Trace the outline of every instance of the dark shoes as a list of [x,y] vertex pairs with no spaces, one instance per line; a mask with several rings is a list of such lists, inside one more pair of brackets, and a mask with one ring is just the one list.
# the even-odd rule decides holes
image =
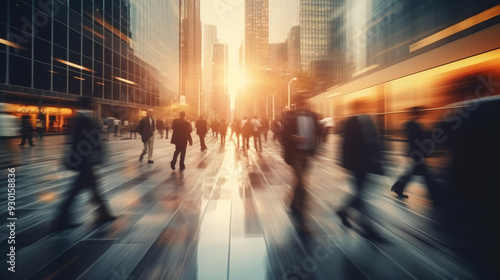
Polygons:
[[175,170],[175,164],[172,160],[170,164],[172,170]]
[[142,161],[145,154],[143,152],[140,156],[139,161]]
[[353,226],[351,224],[347,218],[347,212],[344,210],[338,210],[340,211],[336,211],[337,216],[338,215],[342,222],[344,226],[349,227]]
[[393,188],[391,188],[391,191],[397,194],[399,198],[409,198],[409,196],[404,194],[401,192],[395,192],[397,191]]
[[148,160],[148,164],[153,164],[155,162],[152,160]]
[[185,165],[181,165],[180,168],[180,170],[182,170],[186,169],[186,166]]

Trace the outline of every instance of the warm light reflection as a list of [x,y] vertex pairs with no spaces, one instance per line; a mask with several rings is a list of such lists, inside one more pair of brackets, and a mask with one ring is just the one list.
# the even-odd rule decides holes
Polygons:
[[117,76],[113,77],[118,80],[129,84],[136,85],[138,84],[134,82],[120,77],[115,77]]
[[68,61],[57,58],[54,58],[54,60],[72,67],[86,71],[90,72],[94,72],[90,69],[85,67]]
[[80,80],[84,80],[86,79],[76,76],[73,77],[76,79]]
[[354,73],[353,72],[353,77],[356,76],[360,75],[369,71],[378,67],[379,65],[380,64],[376,64],[369,66],[358,71]]
[[57,193],[53,192],[46,192],[39,195],[39,200],[43,202],[51,202],[56,200],[58,196]]
[[98,84],[104,86],[105,84],[101,82],[95,82]]
[[98,37],[104,40],[105,40],[105,37],[102,35],[96,32],[91,28],[85,25],[81,25],[83,26],[83,28],[92,33]]
[[410,46],[410,52],[412,52],[422,48],[436,42],[452,35],[476,25],[492,18],[496,16],[500,15],[500,4],[494,7],[460,22],[445,29],[432,35],[425,38],[411,45]]
[[4,39],[0,38],[0,43],[14,48],[25,50],[27,50],[26,48],[14,43]]
[[113,26],[113,25],[105,21],[104,19],[95,17],[90,13],[86,13],[89,17],[93,17],[93,19],[111,32],[119,37],[124,41],[128,43],[132,40],[118,29],[114,27]]

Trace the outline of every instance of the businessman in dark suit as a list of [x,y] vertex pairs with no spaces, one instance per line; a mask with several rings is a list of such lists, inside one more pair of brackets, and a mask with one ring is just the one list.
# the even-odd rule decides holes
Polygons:
[[146,116],[141,120],[135,130],[141,135],[141,139],[144,144],[144,148],[140,156],[139,161],[142,161],[144,155],[148,154],[148,163],[151,164],[155,162],[152,159],[154,140],[154,133],[156,129],[156,123],[153,117],[153,110],[149,109]]
[[296,94],[297,110],[287,111],[283,116],[283,121],[284,127],[282,133],[284,152],[284,156],[285,162],[293,168],[296,180],[296,184],[294,188],[292,201],[290,207],[297,223],[299,232],[304,233],[308,233],[309,231],[305,223],[304,216],[306,208],[308,193],[305,185],[308,163],[308,158],[315,155],[316,149],[316,137],[319,126],[317,115],[306,108],[307,104],[306,100],[308,96],[306,93]]
[[207,134],[208,130],[208,125],[206,119],[205,121],[201,115],[198,120],[196,122],[196,133],[198,134],[200,141],[200,145],[201,151],[207,150],[207,147],[205,143],[205,135]]
[[366,236],[370,238],[378,238],[378,235],[370,224],[369,220],[365,218],[366,210],[363,200],[363,196],[366,191],[366,185],[367,173],[383,175],[383,170],[381,164],[381,148],[378,137],[378,133],[374,122],[371,116],[367,112],[364,102],[359,101],[354,104],[354,111],[359,114],[352,117],[346,121],[342,149],[342,166],[346,169],[352,172],[354,183],[354,193],[337,212],[342,222],[346,226],[350,226],[348,210],[351,208],[357,209],[364,217],[362,225],[365,231]]
[[192,131],[191,125],[185,118],[185,112],[180,112],[179,117],[172,122],[172,127],[173,131],[171,139],[171,143],[175,144],[176,148],[171,163],[171,168],[175,171],[175,163],[176,165],[178,155],[180,154],[180,170],[185,170],[185,165],[184,163],[187,145],[188,141],[191,147],[192,146],[191,130]]

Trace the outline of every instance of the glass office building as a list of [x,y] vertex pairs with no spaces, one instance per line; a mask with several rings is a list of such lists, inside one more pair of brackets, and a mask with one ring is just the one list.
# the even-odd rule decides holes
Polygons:
[[345,80],[345,26],[345,4],[344,0],[305,0],[300,2],[300,34],[301,70],[307,72],[328,85]]
[[[96,97],[100,116],[111,115],[122,118],[139,118],[140,110],[167,103],[169,98],[179,94],[179,1],[171,0],[132,1],[125,0],[10,0],[2,2],[0,10],[0,102],[7,103],[15,112],[32,113],[37,109],[53,116],[54,129],[61,125],[65,116],[60,115],[75,107],[75,100],[79,95]],[[128,112],[124,116],[121,112]]]

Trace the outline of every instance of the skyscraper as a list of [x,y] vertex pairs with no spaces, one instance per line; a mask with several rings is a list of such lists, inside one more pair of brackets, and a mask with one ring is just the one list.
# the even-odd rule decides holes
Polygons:
[[181,0],[180,14],[181,18],[180,44],[181,52],[180,64],[181,70],[180,84],[181,92],[181,100],[184,98],[192,113],[197,113],[199,105],[201,86],[201,67],[202,45],[202,29],[200,15],[200,0]]
[[253,70],[261,68],[265,69],[267,67],[268,59],[269,29],[269,13],[268,0],[245,0],[245,25],[244,48],[244,56],[245,72],[249,73]]
[[[96,100],[96,111],[98,116],[112,115],[118,118],[132,120],[140,118],[140,110],[160,105],[161,101],[179,93],[179,5],[177,0],[140,2],[127,0],[117,1],[104,1],[83,0],[75,1],[3,1],[0,16],[0,100],[15,112],[24,112],[34,116],[39,113],[46,116],[47,130],[52,133],[61,131],[72,110],[78,107],[77,100],[78,96],[93,96]],[[34,18],[36,22],[28,23]]]
[[202,115],[206,115],[211,107],[212,103],[212,91],[213,87],[212,82],[213,56],[213,45],[218,43],[217,32],[216,26],[212,25],[204,25],[203,38],[203,61],[202,94],[201,99],[202,103],[202,107],[201,111]]
[[212,81],[213,85],[212,106],[216,116],[220,118],[228,120],[230,109],[228,90],[228,46],[225,44],[213,44],[213,60]]
[[302,0],[300,6],[300,37],[301,67],[302,71],[308,72],[321,82],[331,85],[345,80],[345,67],[346,63],[345,48],[345,32],[344,28],[345,18],[345,0]]

